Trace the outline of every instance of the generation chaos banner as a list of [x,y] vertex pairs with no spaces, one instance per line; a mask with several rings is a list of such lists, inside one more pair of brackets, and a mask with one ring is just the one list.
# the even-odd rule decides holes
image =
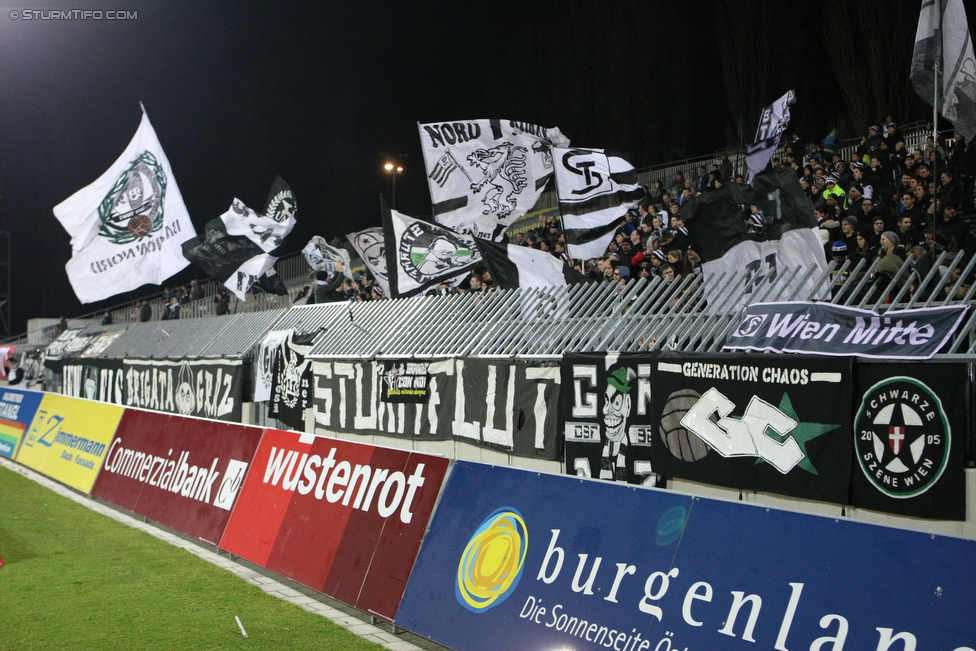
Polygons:
[[792,355],[716,354],[665,355],[653,361],[650,409],[655,445],[650,449],[654,471],[666,476],[739,489],[754,490],[841,504],[849,503],[853,381],[851,359]]

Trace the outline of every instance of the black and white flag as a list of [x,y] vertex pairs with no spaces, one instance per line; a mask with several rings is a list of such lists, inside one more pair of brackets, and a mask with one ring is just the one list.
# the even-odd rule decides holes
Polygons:
[[209,275],[232,291],[240,299],[245,301],[246,293],[251,286],[274,265],[276,258],[266,253],[246,236],[233,236],[228,234],[223,220],[219,218],[209,221],[205,226],[203,236],[196,237],[183,244],[184,256]]
[[273,364],[272,381],[268,415],[279,420],[297,431],[304,431],[305,417],[305,410],[311,406],[314,398],[314,385],[311,361],[306,355],[311,351],[314,339],[318,332],[300,335],[296,335],[292,329],[273,355]]
[[453,286],[460,282],[467,273],[483,263],[473,237],[391,210],[381,198],[385,240],[385,250],[391,298],[410,296],[418,293],[431,286],[444,283]]
[[392,296],[388,277],[384,235],[382,227],[372,227],[355,233],[349,233],[346,237],[373,276],[375,281],[382,289],[386,296]]
[[290,330],[272,330],[267,333],[261,344],[255,368],[255,376],[252,402],[265,402],[271,399],[275,358],[280,352],[286,340],[294,331]]
[[917,30],[910,78],[919,96],[931,105],[935,101],[934,76],[935,65],[939,63],[940,75],[940,90],[939,103],[940,113],[954,125],[957,130],[969,139],[976,137],[976,57],[962,0],[923,0]]
[[[276,177],[268,198],[264,214],[260,215],[235,198],[230,207],[220,218],[206,223],[204,235],[183,243],[183,255],[215,279],[221,282],[241,300],[245,300],[247,291],[268,273],[278,259],[274,254],[282,245],[296,224],[297,204],[293,191],[280,177]],[[267,281],[261,284],[266,290],[275,285]]]
[[435,219],[457,233],[469,233],[480,238],[500,240],[508,226],[534,206],[553,174],[552,146],[567,147],[570,141],[556,128],[546,128],[527,123],[504,120],[473,120],[461,122],[418,124]]
[[[790,119],[790,106],[795,103],[795,92],[791,90],[772,104],[764,108],[762,113],[754,142],[746,148],[746,163],[747,167],[746,182],[751,183],[754,177],[765,169],[780,143],[781,136],[786,129]],[[722,179],[727,183],[729,179]]]
[[549,253],[527,247],[498,243],[476,238],[477,245],[495,283],[502,289],[527,288],[564,287],[568,285],[588,282],[588,278]]
[[576,148],[568,149],[553,147],[556,171],[556,182],[560,213],[566,237],[567,253],[573,259],[588,259],[602,256],[629,209],[635,208],[644,195],[644,189],[638,182],[634,167],[618,153],[609,150]]
[[[682,205],[682,217],[698,247],[703,262],[704,288],[709,304],[722,309],[737,309],[749,304],[758,296],[760,287],[792,276],[787,294],[800,290],[796,295],[806,298],[814,291],[816,282],[827,267],[823,249],[816,231],[817,226],[810,201],[805,196],[794,173],[788,169],[777,169],[757,176],[752,186],[741,184],[726,184],[717,190],[698,196]],[[751,235],[742,214],[741,205],[758,205],[763,213],[764,233]],[[738,282],[728,283],[733,273],[738,274]],[[798,266],[801,272],[791,276]]]
[[342,273],[348,278],[352,279],[350,255],[348,251],[330,246],[322,236],[313,236],[307,245],[303,248],[302,253],[310,268],[315,271],[326,270],[331,276],[335,271],[335,262],[341,262],[344,266]]

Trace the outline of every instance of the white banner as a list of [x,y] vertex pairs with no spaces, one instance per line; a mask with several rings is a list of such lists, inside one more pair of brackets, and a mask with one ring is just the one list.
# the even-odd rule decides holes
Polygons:
[[[800,288],[797,296],[807,298],[813,290],[816,282],[827,268],[824,250],[815,229],[799,228],[785,232],[781,239],[761,242],[745,241],[734,246],[720,258],[703,264],[704,288],[709,305],[717,309],[725,310],[740,309],[758,299],[763,294],[769,283],[778,282],[778,287],[783,287],[783,277],[790,277],[796,268],[800,266],[800,271],[791,281],[785,295],[790,295],[795,288]],[[743,272],[747,274],[744,288],[740,279],[730,285],[728,281],[733,272]],[[821,299],[829,294],[829,285],[821,288]],[[718,282],[724,272],[726,276]]]
[[[786,130],[791,116],[789,108],[795,101],[794,91],[790,90],[768,107],[764,107],[754,142],[747,147],[746,154],[747,171],[746,178],[746,183],[751,183],[754,177],[765,169],[778,146],[783,132]],[[729,178],[722,181],[729,182]]]
[[384,295],[391,297],[386,261],[384,236],[382,227],[372,227],[355,233],[349,233],[346,237],[373,276],[376,283],[382,288]]
[[509,225],[533,207],[553,174],[552,146],[567,147],[570,141],[556,128],[545,128],[526,123],[503,120],[473,120],[473,121],[418,124],[435,219],[458,233],[469,233],[483,239],[500,240]]
[[75,193],[53,209],[54,214],[71,237],[72,259],[65,265],[69,280],[81,303],[90,303],[135,289],[145,284],[159,284],[190,264],[182,254],[181,244],[196,234],[169,164],[145,111],[140,126],[124,152],[96,181]]
[[604,254],[615,233],[614,224],[624,217],[629,209],[636,207],[645,192],[638,183],[633,165],[616,153],[607,150],[575,148],[571,149],[553,148],[558,199],[561,218],[566,235],[567,253],[573,259],[591,259]]

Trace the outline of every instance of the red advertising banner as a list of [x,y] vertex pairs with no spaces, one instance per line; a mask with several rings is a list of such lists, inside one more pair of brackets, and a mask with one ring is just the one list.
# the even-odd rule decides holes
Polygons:
[[180,532],[216,546],[230,518],[231,510],[264,431],[259,428],[177,416],[129,408],[125,410],[114,439],[109,447],[102,470],[92,491],[92,495]]
[[278,430],[267,429],[219,547],[376,616],[393,620],[448,466],[446,458]]

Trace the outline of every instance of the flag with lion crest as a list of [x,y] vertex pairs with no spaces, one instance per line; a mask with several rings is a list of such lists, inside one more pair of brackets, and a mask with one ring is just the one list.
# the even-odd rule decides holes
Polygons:
[[509,226],[533,207],[554,173],[552,146],[567,147],[570,141],[556,128],[546,128],[522,122],[493,119],[422,124],[418,124],[435,219],[441,224],[457,232],[491,240],[500,240]]

